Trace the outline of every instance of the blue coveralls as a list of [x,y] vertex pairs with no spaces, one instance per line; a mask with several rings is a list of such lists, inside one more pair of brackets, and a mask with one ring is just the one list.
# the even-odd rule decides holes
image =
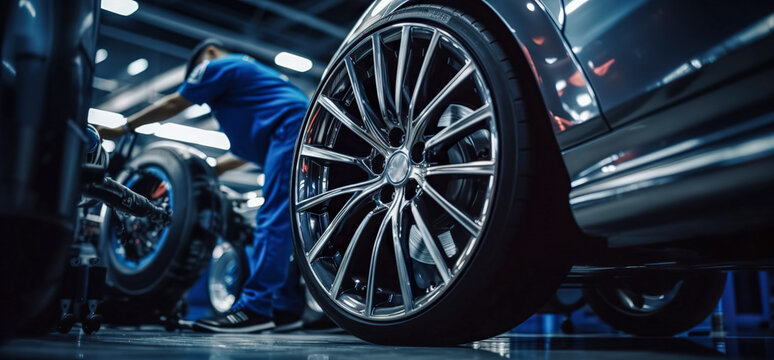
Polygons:
[[232,154],[263,167],[265,178],[263,193],[265,202],[258,211],[254,236],[255,250],[249,256],[251,275],[246,281],[240,298],[234,307],[248,309],[271,318],[273,309],[300,314],[304,308],[303,295],[298,287],[299,276],[297,266],[290,266],[291,248],[291,235],[289,205],[289,187],[294,143],[308,104],[308,99],[304,93],[292,84],[280,77],[280,73],[248,56],[241,54],[231,54],[224,57],[201,63],[193,69],[187,80],[178,90],[183,97],[196,104],[208,103],[222,130],[229,138]]

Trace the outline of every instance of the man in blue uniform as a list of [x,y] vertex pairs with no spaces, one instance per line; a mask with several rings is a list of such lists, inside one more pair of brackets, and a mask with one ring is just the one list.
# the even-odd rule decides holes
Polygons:
[[240,298],[230,311],[222,315],[196,320],[194,330],[236,333],[256,332],[274,328],[300,326],[300,318],[305,304],[298,288],[298,270],[290,264],[291,249],[289,203],[289,187],[294,143],[308,104],[308,98],[297,87],[282,79],[280,73],[244,54],[229,53],[218,40],[207,40],[196,47],[188,66],[185,83],[174,93],[127,119],[127,125],[118,129],[100,129],[101,136],[108,138],[116,138],[143,125],[166,120],[194,104],[208,103],[223,132],[230,140],[232,153],[218,159],[216,170],[219,174],[243,165],[248,161],[262,167],[265,174],[263,192],[265,202],[258,212],[254,236],[255,250],[249,259],[251,275],[247,280]]

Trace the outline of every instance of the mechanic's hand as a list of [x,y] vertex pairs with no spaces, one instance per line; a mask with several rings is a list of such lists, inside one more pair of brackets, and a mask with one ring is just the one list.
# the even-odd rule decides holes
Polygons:
[[101,126],[97,128],[99,134],[102,139],[114,140],[126,135],[126,131],[124,127],[113,128],[101,127]]

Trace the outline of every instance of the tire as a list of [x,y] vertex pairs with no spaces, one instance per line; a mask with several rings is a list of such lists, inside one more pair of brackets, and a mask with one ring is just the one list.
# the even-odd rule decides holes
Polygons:
[[[618,330],[634,335],[647,336],[671,336],[688,330],[699,324],[713,312],[724,291],[726,282],[726,274],[721,272],[692,273],[681,274],[678,278],[666,274],[666,281],[672,281],[671,286],[661,286],[661,289],[639,289],[638,283],[648,283],[649,288],[665,280],[663,275],[645,276],[602,283],[585,291],[585,297],[588,304],[601,320]],[[664,295],[667,299],[647,312],[625,306],[613,296],[628,296],[615,294],[623,289],[636,294]]]
[[[302,273],[312,294],[327,315],[342,328],[365,340],[381,344],[414,345],[450,345],[484,339],[507,331],[534,314],[557,288],[569,269],[568,255],[562,251],[578,229],[572,221],[567,202],[569,183],[538,92],[526,61],[521,53],[506,53],[503,47],[518,49],[514,44],[502,45],[479,20],[447,6],[418,5],[400,10],[375,23],[343,52],[355,64],[350,67],[342,57],[336,59],[316,93],[297,141],[292,180],[291,205],[296,259],[300,259]],[[368,46],[370,34],[380,41],[404,30],[399,26],[409,23],[410,34],[421,35],[423,31],[444,32],[446,41],[456,41],[475,65],[475,80],[469,83],[476,94],[486,94],[479,86],[485,86],[491,96],[493,114],[486,118],[489,128],[479,129],[448,148],[455,148],[463,142],[474,141],[474,134],[499,134],[495,146],[490,148],[489,161],[496,161],[488,181],[497,196],[488,191],[486,206],[481,207],[485,220],[479,229],[467,227],[450,212],[430,217],[423,227],[429,231],[437,230],[436,223],[450,224],[446,235],[423,237],[418,220],[431,214],[424,209],[443,207],[420,196],[430,196],[431,185],[418,185],[411,200],[411,170],[401,179],[402,165],[385,160],[380,174],[380,157],[366,157],[377,179],[390,183],[404,180],[403,190],[394,185],[392,202],[385,204],[390,191],[380,187],[376,194],[360,203],[375,203],[377,208],[363,218],[367,210],[358,209],[360,195],[353,195],[349,200],[323,199],[322,187],[313,181],[316,174],[334,174],[336,162],[348,159],[328,152],[356,151],[356,136],[346,136],[346,141],[340,141],[321,130],[328,122],[343,121],[335,112],[337,106],[356,118],[358,109],[349,98],[357,96],[351,87],[336,85],[352,71],[370,75],[360,64],[368,63]],[[424,266],[408,249],[409,235],[404,230],[412,220],[427,253],[434,242],[438,260],[431,275],[438,279],[445,264],[450,269],[449,278],[423,285],[428,296],[414,298]],[[351,258],[355,270],[344,268],[344,281],[352,285],[343,292],[333,291],[333,278],[347,255],[354,234],[369,235],[353,246]],[[415,156],[413,140],[425,141],[424,134],[400,133],[393,147],[411,147],[411,165],[437,156],[421,148],[422,160]],[[453,248],[463,250],[441,254],[438,237],[460,241],[447,234],[472,234],[471,240]],[[386,224],[393,221],[377,212],[381,202],[389,215],[400,214],[399,240],[387,236]],[[402,265],[408,271],[401,276],[401,265],[395,270],[368,270],[371,258]],[[317,234],[326,234],[314,224],[336,224],[332,236],[320,246]],[[380,134],[392,143],[394,128],[371,130],[356,124],[363,133]],[[340,182],[352,172],[341,171],[338,179],[329,175],[325,184]],[[449,265],[450,253],[463,261],[461,266]],[[402,198],[411,205],[409,211],[393,201]],[[449,200],[455,206],[468,206],[460,197]],[[367,79],[358,84],[361,92],[369,91]],[[389,283],[390,279],[405,279],[400,288]],[[379,233],[390,246],[376,245]],[[449,103],[441,117],[455,113]],[[335,209],[355,210],[340,217]],[[356,194],[367,194],[371,187],[365,187]],[[427,112],[437,120],[439,110]],[[382,304],[374,305],[377,296],[382,296]],[[379,273],[389,279],[379,283]],[[410,46],[421,43],[414,36]],[[372,296],[370,304],[368,292],[380,290]],[[373,272],[374,285],[367,284]],[[354,276],[364,264],[366,269]],[[458,50],[448,50],[452,57]]]
[[0,254],[0,271],[5,277],[0,293],[0,341],[22,330],[24,334],[46,329],[45,321],[40,321],[49,304],[57,299],[63,271],[68,263],[69,251],[76,229],[76,208],[80,195],[81,181],[80,177],[84,148],[79,130],[86,126],[91,96],[93,65],[99,20],[99,2],[92,0],[80,0],[67,2],[50,1],[30,3],[36,9],[31,16],[27,6],[20,7],[10,1],[0,2],[0,48],[2,52],[2,65],[0,69],[0,190],[0,227],[3,231],[0,241],[3,250]]
[[[215,234],[202,228],[199,221],[200,212],[211,207],[214,202],[203,187],[215,179],[214,174],[202,173],[196,157],[190,156],[186,157],[183,152],[171,148],[158,147],[148,150],[128,163],[127,170],[118,175],[116,180],[132,188],[133,180],[140,184],[141,176],[163,178],[167,192],[162,196],[170,202],[172,213],[171,224],[154,238],[163,239],[156,252],[146,257],[137,257],[138,262],[120,253],[119,247],[127,253],[126,248],[116,245],[119,223],[111,210],[106,213],[101,234],[100,247],[107,267],[108,299],[102,307],[108,323],[138,323],[157,320],[161,316],[174,312],[179,299],[198,279],[207,265],[217,238]],[[148,196],[148,189],[136,189],[141,195]],[[152,175],[137,175],[144,172]]]

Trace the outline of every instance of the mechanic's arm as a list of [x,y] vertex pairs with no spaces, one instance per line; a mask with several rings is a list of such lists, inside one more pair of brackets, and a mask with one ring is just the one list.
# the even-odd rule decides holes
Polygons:
[[220,175],[227,171],[229,171],[238,168],[247,163],[247,162],[238,158],[231,153],[227,153],[217,158],[215,170],[218,175]]
[[135,114],[127,118],[127,126],[116,128],[99,128],[100,137],[107,139],[113,139],[118,138],[124,135],[129,131],[133,131],[140,126],[152,123],[164,121],[176,115],[193,104],[178,93],[176,92],[161,99]]

